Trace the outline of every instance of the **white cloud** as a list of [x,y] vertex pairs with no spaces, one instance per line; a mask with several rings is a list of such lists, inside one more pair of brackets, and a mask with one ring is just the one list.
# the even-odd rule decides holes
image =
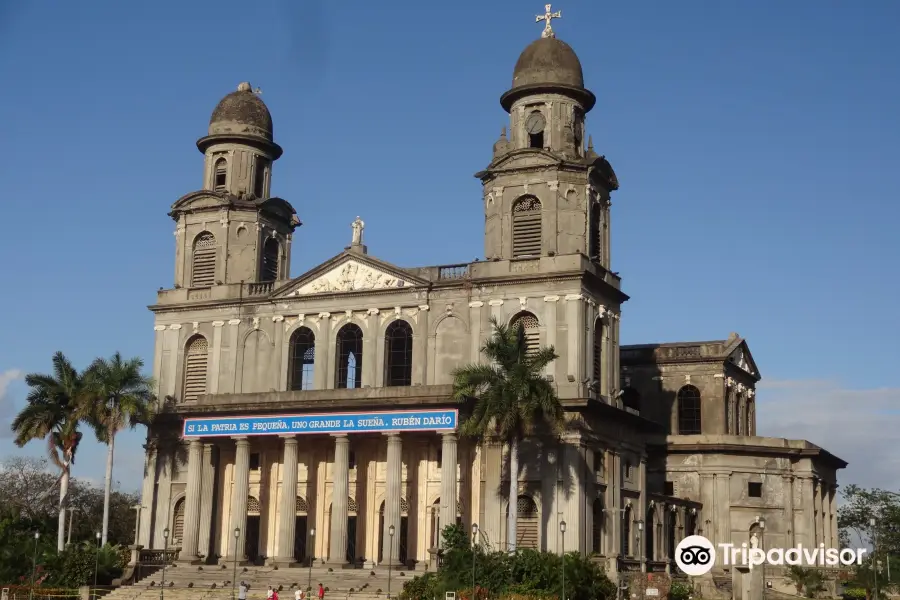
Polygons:
[[835,382],[822,380],[777,380],[759,382],[757,420],[759,435],[809,440],[850,463],[848,467],[838,473],[839,485],[854,483],[864,487],[878,487],[900,491],[900,455],[895,451],[900,443],[900,388],[862,389],[849,389]]
[[22,378],[24,374],[20,369],[10,369],[0,373],[0,439],[11,437],[10,423],[15,413],[12,397],[8,390],[11,383]]

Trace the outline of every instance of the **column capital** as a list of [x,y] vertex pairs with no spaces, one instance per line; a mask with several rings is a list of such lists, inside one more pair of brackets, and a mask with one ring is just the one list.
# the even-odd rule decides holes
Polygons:
[[441,432],[440,436],[441,434],[442,439],[456,441],[458,438],[457,433],[454,431],[449,431],[447,432]]
[[246,436],[239,436],[235,437],[232,437],[232,440],[239,446],[248,446],[249,444],[249,438]]
[[189,443],[189,447],[192,448],[198,448],[202,447],[202,440],[198,438],[192,438]]
[[296,435],[286,434],[288,435],[279,435],[278,437],[282,439],[286,444],[297,445],[298,443],[298,439]]
[[387,437],[389,441],[395,439],[399,440],[401,435],[399,431],[391,431],[387,432],[383,432],[382,436]]
[[335,433],[329,435],[337,440],[344,440],[348,439],[348,434],[344,433]]

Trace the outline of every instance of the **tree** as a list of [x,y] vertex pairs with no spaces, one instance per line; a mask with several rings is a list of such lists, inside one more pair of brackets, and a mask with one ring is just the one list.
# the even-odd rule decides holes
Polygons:
[[483,440],[494,435],[508,444],[510,460],[508,530],[509,552],[516,550],[516,502],[518,487],[518,451],[520,441],[542,423],[548,425],[553,432],[559,432],[563,423],[563,409],[551,383],[543,374],[545,367],[558,357],[553,347],[543,347],[530,352],[526,344],[524,328],[502,324],[494,318],[491,322],[493,333],[480,350],[489,364],[470,364],[454,370],[453,396],[458,400],[476,398],[473,412],[460,428],[462,433]]
[[124,360],[118,351],[110,359],[98,358],[88,368],[85,375],[85,387],[92,398],[91,409],[87,414],[87,421],[94,430],[97,440],[108,445],[104,492],[102,532],[102,544],[106,544],[108,540],[110,505],[116,434],[127,428],[133,428],[140,424],[148,424],[152,416],[152,380],[141,373],[145,363],[139,358]]
[[63,551],[65,544],[65,526],[69,495],[69,483],[78,445],[83,434],[77,430],[87,403],[83,378],[61,351],[57,352],[52,359],[53,375],[33,373],[26,375],[25,381],[30,390],[26,398],[27,404],[12,422],[12,429],[15,435],[15,443],[20,447],[35,439],[46,440],[51,461],[60,469],[58,516],[57,549]]
[[[852,484],[843,489],[844,503],[838,508],[838,524],[844,538],[848,543],[853,536],[858,544],[869,542],[874,545],[877,537],[876,553],[880,556],[900,553],[900,497],[897,493],[876,488],[866,489]],[[872,519],[876,519],[874,527],[870,524]]]

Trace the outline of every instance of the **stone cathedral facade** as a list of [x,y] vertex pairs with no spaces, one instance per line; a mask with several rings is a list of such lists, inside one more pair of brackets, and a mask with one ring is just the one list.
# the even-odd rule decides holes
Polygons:
[[[483,171],[484,260],[452,265],[401,267],[378,259],[364,244],[362,219],[353,222],[351,245],[298,277],[291,276],[291,243],[300,223],[292,203],[273,195],[274,167],[283,152],[274,139],[272,117],[261,99],[246,82],[220,101],[198,146],[204,157],[203,187],[173,203],[176,253],[174,287],[157,292],[153,375],[166,409],[149,432],[138,543],[147,549],[176,548],[179,560],[213,563],[235,559],[255,564],[357,566],[403,564],[416,569],[434,568],[442,526],[456,521],[498,550],[507,544],[506,514],[516,511],[518,547],[581,552],[607,564],[610,572],[672,569],[673,548],[682,537],[697,532],[716,542],[745,542],[764,518],[767,545],[836,543],[836,472],[847,464],[810,442],[756,436],[755,385],[761,378],[745,340],[736,334],[714,341],[621,346],[619,333],[625,294],[610,255],[611,198],[620,186],[610,162],[588,142],[586,120],[595,103],[574,50],[554,35],[548,23],[543,36],[524,49],[515,66],[511,88],[499,98],[510,119]],[[572,425],[561,438],[533,438],[521,447],[518,497],[507,498],[509,474],[503,445],[494,439],[478,444],[455,434],[471,405],[450,400],[453,369],[482,360],[479,349],[490,332],[491,317],[523,328],[529,345],[554,345],[560,357],[547,368]]]

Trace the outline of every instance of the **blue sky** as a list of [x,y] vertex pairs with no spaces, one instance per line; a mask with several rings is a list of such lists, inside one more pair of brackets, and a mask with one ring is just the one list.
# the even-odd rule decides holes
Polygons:
[[[25,397],[21,373],[48,370],[53,351],[64,350],[79,366],[116,350],[152,362],[152,304],[156,288],[172,286],[174,242],[168,208],[178,197],[201,186],[202,157],[195,147],[218,100],[245,80],[261,88],[285,154],[275,166],[273,192],[293,203],[305,224],[294,237],[293,276],[338,253],[349,241],[351,220],[363,216],[370,254],[401,265],[457,263],[482,256],[481,186],[472,175],[489,163],[491,148],[507,118],[498,103],[520,51],[541,32],[533,17],[544,5],[505,0],[487,3],[258,1],[33,3],[0,0],[0,178],[4,186],[0,254],[6,258],[0,313],[6,316],[0,345],[0,456],[13,452],[6,424]],[[679,3],[568,0],[554,30],[581,56],[586,82],[599,98],[587,124],[597,150],[612,162],[622,186],[613,196],[613,265],[631,299],[623,309],[623,342],[722,339],[735,330],[747,338],[764,377],[759,394],[759,433],[811,439],[853,462],[841,481],[900,488],[900,459],[891,456],[900,439],[897,369],[898,224],[899,81],[900,5],[889,0],[849,3],[832,0]],[[139,486],[142,435],[130,433],[121,441],[115,477],[125,489]],[[102,447],[86,443],[75,474],[100,480],[103,472]],[[40,455],[44,446],[35,442],[25,451]]]

